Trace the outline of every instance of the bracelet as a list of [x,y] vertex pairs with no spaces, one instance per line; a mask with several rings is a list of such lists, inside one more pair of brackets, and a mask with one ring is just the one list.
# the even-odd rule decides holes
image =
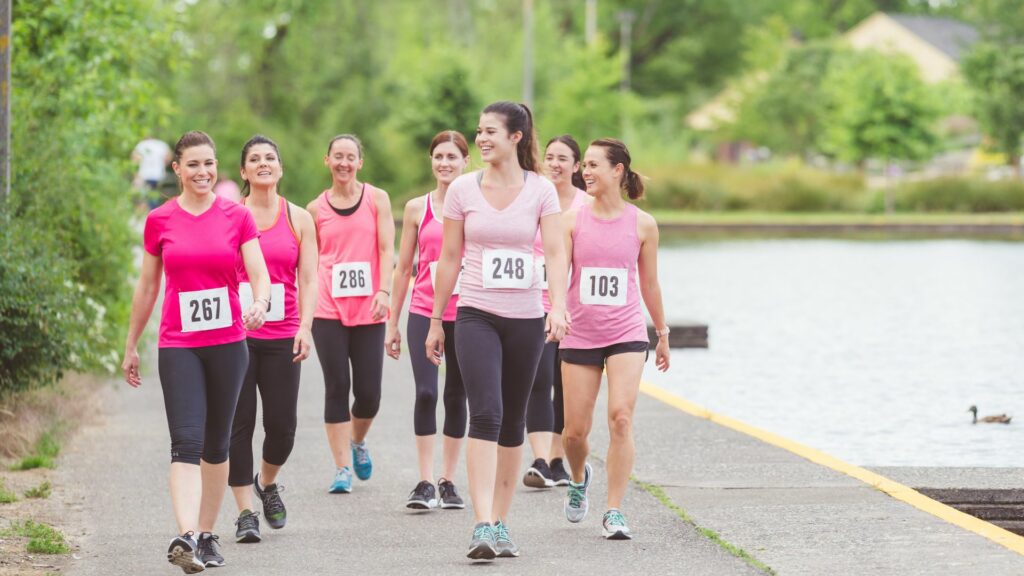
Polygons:
[[382,289],[379,289],[378,292],[382,292],[386,294],[386,295],[390,297],[390,292],[386,290]]
[[431,316],[430,319],[433,320],[442,321],[443,323],[443,318],[441,317],[435,317]]
[[268,310],[270,306],[270,302],[269,298],[262,298],[262,297],[254,300],[253,304],[259,303],[263,303],[264,305],[265,310]]
[[664,329],[660,330],[656,329],[655,332],[656,336],[661,337],[669,335],[670,331],[670,329],[667,325]]

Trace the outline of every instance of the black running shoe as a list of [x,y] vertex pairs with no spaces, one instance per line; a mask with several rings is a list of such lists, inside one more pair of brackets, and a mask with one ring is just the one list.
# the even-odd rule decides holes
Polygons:
[[167,554],[168,561],[172,564],[181,568],[185,574],[193,574],[203,571],[205,568],[204,564],[197,558],[197,552],[198,546],[194,538],[194,533],[190,531],[173,539],[170,544]]
[[224,566],[225,561],[219,550],[219,538],[217,535],[207,532],[199,534],[198,545],[196,556],[201,563],[206,567],[219,567]]
[[551,470],[544,459],[537,458],[526,472],[523,478],[523,482],[526,486],[536,488],[543,488],[555,486]]
[[261,541],[261,537],[259,528],[258,513],[245,509],[240,514],[238,518],[235,522],[236,528],[236,542],[241,543],[257,543]]
[[279,493],[284,491],[284,486],[280,486],[275,483],[267,486],[261,490],[259,480],[258,472],[254,478],[254,490],[257,496],[261,499],[263,506],[263,514],[271,528],[276,529],[280,529],[285,526],[287,518],[287,512]]
[[409,495],[406,506],[407,508],[419,510],[429,510],[437,507],[437,499],[435,490],[433,484],[428,481],[420,481]]
[[438,490],[440,494],[441,509],[464,509],[465,505],[463,499],[458,495],[454,483],[442,477],[438,483]]
[[550,468],[555,486],[568,486],[571,478],[564,466],[563,459],[561,458],[554,458],[550,464]]

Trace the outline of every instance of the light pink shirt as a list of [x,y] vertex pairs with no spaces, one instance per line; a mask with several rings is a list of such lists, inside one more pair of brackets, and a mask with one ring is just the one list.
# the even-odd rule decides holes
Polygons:
[[[527,172],[523,188],[510,205],[499,211],[486,201],[478,183],[478,172],[473,172],[459,177],[450,185],[444,208],[444,218],[464,221],[465,265],[460,285],[459,306],[467,306],[507,318],[538,318],[543,316],[540,292],[541,278],[535,272],[533,260],[533,248],[541,217],[561,212],[556,190],[550,181],[532,172]],[[518,287],[493,287],[494,284],[513,284],[519,282]]]

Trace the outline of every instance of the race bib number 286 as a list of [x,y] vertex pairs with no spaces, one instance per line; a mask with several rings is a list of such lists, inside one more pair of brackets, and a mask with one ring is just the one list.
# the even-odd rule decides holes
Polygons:
[[368,296],[373,295],[372,281],[369,262],[348,262],[335,264],[332,269],[332,297],[337,298]]

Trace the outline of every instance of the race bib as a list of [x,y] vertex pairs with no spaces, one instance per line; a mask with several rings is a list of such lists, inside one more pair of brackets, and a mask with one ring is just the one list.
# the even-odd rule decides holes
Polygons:
[[[284,320],[285,311],[284,304],[284,296],[285,292],[283,284],[278,283],[276,284],[271,284],[269,309],[267,309],[265,321],[271,322]],[[241,306],[243,313],[251,307],[254,299],[251,284],[247,282],[243,282],[239,284],[239,295]]]
[[370,274],[370,262],[348,262],[335,264],[332,269],[332,297],[339,298],[369,296],[373,294],[372,281]]
[[228,288],[226,287],[187,292],[179,292],[179,302],[182,332],[197,332],[218,329],[232,326],[233,322],[228,293]]
[[500,249],[483,250],[482,259],[482,280],[484,289],[528,289],[532,287],[534,271],[533,255],[531,253]]
[[548,290],[548,283],[546,267],[546,263],[544,258],[535,258],[535,273],[539,281],[539,287],[544,290]]
[[[465,259],[463,258],[460,265],[460,269],[455,286],[452,293],[453,296],[458,295],[460,292],[461,277],[465,267]],[[437,260],[429,264],[431,283],[432,288],[436,290],[436,282]]]
[[627,282],[627,270],[620,268],[610,268],[582,267],[580,277],[580,302],[585,305],[622,306],[626,304]]

